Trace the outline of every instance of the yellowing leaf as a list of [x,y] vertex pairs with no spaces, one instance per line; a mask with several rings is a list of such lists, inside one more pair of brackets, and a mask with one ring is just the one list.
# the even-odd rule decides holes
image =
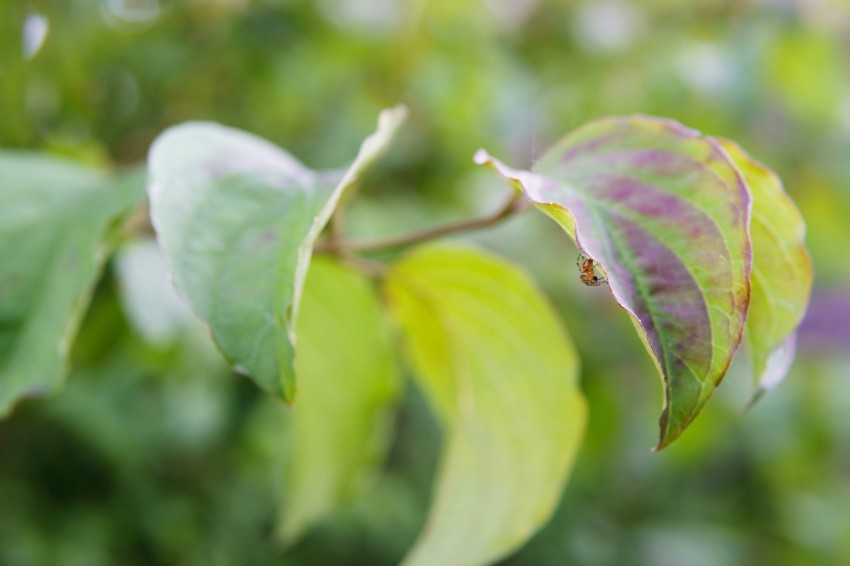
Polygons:
[[578,364],[572,344],[554,311],[524,274],[509,264],[468,249],[432,245],[414,251],[392,268],[385,282],[390,307],[402,325],[414,373],[444,426],[446,436],[431,513],[422,534],[404,563],[409,566],[444,566],[486,564],[510,553],[527,540],[551,516],[570,471],[585,425],[586,405],[577,385]]
[[805,225],[802,216],[783,188],[780,179],[770,170],[750,157],[740,146],[728,140],[719,140],[743,174],[752,195],[753,203],[750,231],[753,250],[752,291],[745,333],[751,352],[753,369],[756,379],[756,390],[754,399],[777,384],[785,375],[794,356],[795,332],[805,312],[811,290],[813,274],[810,259],[804,243]]
[[388,442],[390,413],[399,390],[399,374],[391,341],[385,327],[382,309],[372,282],[327,260],[317,259],[312,262],[306,282],[297,326],[298,338],[296,373],[299,380],[299,399],[291,412],[292,451],[288,460],[284,494],[283,536],[290,541],[363,491],[382,460]]

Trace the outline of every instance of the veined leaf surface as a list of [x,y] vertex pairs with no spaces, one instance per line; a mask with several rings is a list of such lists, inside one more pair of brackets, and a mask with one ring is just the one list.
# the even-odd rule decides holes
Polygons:
[[4,151],[0,153],[0,416],[8,414],[16,401],[23,397],[47,393],[60,384],[66,372],[66,357],[102,266],[117,238],[117,219],[143,197],[144,181],[137,173],[121,178],[113,178],[101,171],[67,161],[35,153]]
[[299,339],[296,372],[299,382],[299,400],[291,412],[292,451],[288,460],[284,493],[283,534],[288,541],[294,540],[305,530],[359,494],[374,474],[383,459],[389,436],[390,414],[399,391],[400,381],[395,352],[386,328],[381,304],[371,281],[328,260],[316,258],[311,264],[304,291],[297,329]]
[[446,436],[432,509],[424,530],[405,562],[406,566],[486,564],[504,556],[525,542],[550,516],[560,496],[584,430],[586,415],[585,402],[577,386],[578,362],[571,342],[552,308],[523,273],[510,264],[468,249],[431,245],[413,252],[393,267],[386,280],[386,290],[391,309],[401,323],[414,373],[445,429]]
[[209,324],[213,336],[220,349],[236,369],[249,375],[264,389],[291,403],[295,394],[294,350],[295,326],[300,295],[315,241],[345,190],[356,184],[375,159],[385,150],[404,118],[405,110],[401,107],[382,112],[377,132],[365,140],[354,163],[343,174],[311,171],[283,150],[253,135],[212,123],[189,123],[166,130],[155,142],[149,155],[151,215],[162,246],[169,260],[175,285],[188,299],[196,313]]
[[480,151],[475,160],[488,164],[524,191],[527,197],[566,229],[581,251],[600,263],[606,273],[613,296],[633,319],[665,382],[665,405],[660,422],[659,449],[676,439],[698,414],[726,372],[742,336],[750,294],[751,249],[748,235],[750,196],[742,176],[718,142],[673,121],[637,116],[602,120],[588,124],[563,139],[543,156],[534,173],[512,170]]
[[810,258],[805,246],[805,224],[799,211],[783,189],[780,179],[769,169],[751,158],[740,146],[729,140],[719,140],[743,174],[752,193],[753,205],[750,229],[753,251],[753,261],[751,278],[752,292],[745,334],[751,353],[756,389],[753,400],[780,382],[787,372],[794,357],[796,329],[804,315],[810,294],[813,276]]

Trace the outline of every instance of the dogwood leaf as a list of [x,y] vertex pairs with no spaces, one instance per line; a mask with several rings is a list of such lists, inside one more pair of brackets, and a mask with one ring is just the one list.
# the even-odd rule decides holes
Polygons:
[[0,155],[0,416],[6,415],[20,398],[50,392],[60,385],[66,373],[66,358],[103,264],[117,241],[119,219],[144,196],[144,179],[136,172],[123,176],[111,176],[102,171],[45,155],[27,152],[2,151]]
[[756,385],[753,401],[780,382],[787,372],[794,357],[796,329],[803,317],[808,303],[813,277],[811,262],[804,242],[805,224],[799,211],[784,190],[781,181],[775,173],[750,157],[741,147],[729,140],[719,140],[743,174],[753,197],[753,206],[750,232],[753,249],[753,261],[751,278],[752,292],[745,332],[745,337],[750,349]]
[[292,451],[288,459],[284,494],[283,535],[290,542],[304,531],[361,493],[375,473],[387,448],[391,410],[399,392],[400,378],[395,354],[378,297],[371,281],[325,258],[312,261],[306,283],[297,328],[299,338],[296,371],[299,382],[299,400],[290,413]]
[[429,246],[413,251],[392,268],[385,282],[389,306],[401,324],[414,374],[444,427],[446,437],[431,511],[424,530],[404,563],[409,566],[440,564],[445,566],[485,564],[504,556],[525,542],[551,515],[570,471],[585,425],[587,407],[577,387],[578,362],[571,342],[552,307],[522,272],[508,263],[471,250],[444,246]]
[[151,216],[161,244],[171,266],[174,284],[210,328],[216,343],[234,368],[250,376],[264,389],[292,403],[295,393],[294,348],[298,305],[313,246],[344,191],[356,184],[375,159],[385,150],[406,114],[401,107],[382,112],[377,132],[364,141],[353,164],[344,173],[311,171],[282,149],[250,134],[213,123],[187,123],[167,130],[156,139],[149,154]]
[[476,161],[489,164],[521,190],[538,208],[552,217],[572,236],[581,252],[598,262],[606,274],[612,295],[630,316],[664,379],[665,405],[660,422],[659,450],[677,438],[697,416],[725,374],[741,340],[750,294],[751,249],[748,234],[751,200],[743,177],[718,142],[675,122],[651,117],[636,116],[595,121],[568,135],[545,154],[533,172],[513,170],[480,151]]

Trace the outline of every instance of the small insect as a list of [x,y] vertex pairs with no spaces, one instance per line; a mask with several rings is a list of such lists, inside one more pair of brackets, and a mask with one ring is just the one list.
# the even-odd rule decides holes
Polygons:
[[608,281],[605,277],[601,277],[596,274],[596,267],[600,264],[585,254],[581,253],[578,257],[577,262],[580,272],[580,281],[588,286],[598,286]]

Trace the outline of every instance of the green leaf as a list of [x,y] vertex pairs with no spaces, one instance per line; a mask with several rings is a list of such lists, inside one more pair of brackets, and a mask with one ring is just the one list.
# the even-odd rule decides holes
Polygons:
[[386,280],[386,291],[390,305],[405,333],[408,353],[417,379],[445,428],[447,437],[441,461],[433,506],[426,527],[405,562],[409,566],[439,564],[443,566],[485,564],[503,557],[523,544],[551,515],[570,471],[585,425],[587,407],[577,385],[578,363],[574,349],[554,310],[524,274],[511,265],[475,251],[444,246],[430,246],[416,250],[393,267]]
[[650,117],[636,116],[595,121],[570,134],[545,154],[534,172],[514,171],[480,152],[476,161],[489,164],[523,190],[529,199],[566,229],[582,252],[599,262],[607,275],[611,293],[631,317],[661,374],[665,385],[665,405],[660,422],[659,450],[677,438],[699,413],[726,372],[741,339],[750,293],[751,250],[748,235],[750,199],[746,184],[726,152],[714,140],[674,122]]
[[264,389],[292,403],[295,393],[294,357],[295,325],[300,295],[315,240],[327,222],[343,192],[356,183],[387,146],[405,116],[403,107],[382,112],[377,132],[365,140],[356,159],[344,174],[310,171],[282,149],[253,135],[212,123],[189,123],[166,130],[154,143],[148,160],[152,179],[149,189],[152,219],[164,251],[171,265],[174,283],[200,317],[208,323],[216,343],[234,368],[252,377]]
[[381,305],[371,281],[330,261],[318,258],[312,262],[305,286],[297,328],[299,338],[296,371],[299,381],[299,401],[291,412],[292,452],[288,461],[284,495],[283,534],[286,540],[293,541],[305,530],[362,492],[382,460],[388,444],[391,411],[399,392],[399,373],[391,340],[385,326]]
[[753,401],[780,382],[787,372],[794,357],[796,329],[803,317],[808,303],[813,277],[811,261],[805,246],[805,224],[799,211],[783,189],[780,179],[768,168],[754,160],[733,141],[719,140],[743,174],[751,191],[753,206],[750,229],[753,251],[753,261],[751,277],[752,292],[745,334],[751,353],[756,385]]
[[103,264],[117,239],[119,217],[142,198],[144,184],[140,175],[134,174],[121,179],[113,179],[101,171],[44,155],[26,152],[2,151],[0,155],[0,416],[7,415],[19,398],[49,393],[65,379],[67,355]]

